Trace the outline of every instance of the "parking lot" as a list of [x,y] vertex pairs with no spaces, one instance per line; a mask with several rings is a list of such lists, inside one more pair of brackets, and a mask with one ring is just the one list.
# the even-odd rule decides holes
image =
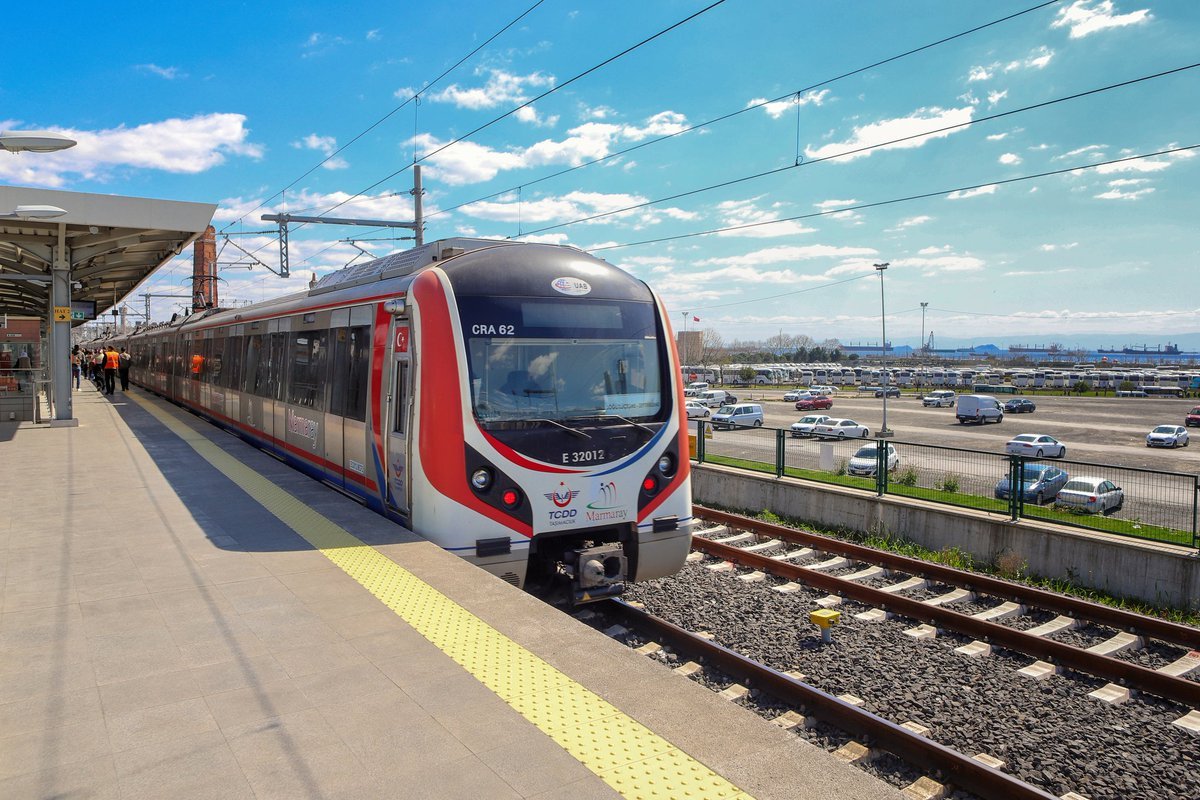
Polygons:
[[[1069,459],[1101,464],[1194,474],[1200,471],[1200,443],[1196,448],[1152,449],[1145,446],[1145,435],[1158,424],[1183,425],[1185,413],[1200,402],[1194,399],[1031,396],[1038,409],[1031,414],[1006,414],[1000,424],[960,425],[955,418],[955,408],[924,408],[918,395],[908,394],[887,400],[888,427],[894,431],[894,440],[1003,453],[1006,441],[1021,433],[1047,434],[1066,443]],[[874,437],[882,424],[883,400],[846,391],[833,395],[833,409],[817,412],[798,412],[782,398],[783,390],[749,391],[738,391],[739,399],[763,404],[766,428],[787,428],[805,414],[820,413],[836,417],[848,417],[867,425]],[[1188,430],[1200,439],[1200,427]],[[1013,396],[1002,395],[997,398],[1004,402]]]

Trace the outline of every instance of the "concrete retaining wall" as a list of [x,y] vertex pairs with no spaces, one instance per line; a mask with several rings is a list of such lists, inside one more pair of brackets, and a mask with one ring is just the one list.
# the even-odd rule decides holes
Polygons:
[[908,539],[934,551],[954,546],[985,562],[994,562],[1001,556],[1026,565],[1027,572],[1045,577],[1060,578],[1116,596],[1135,598],[1155,605],[1189,609],[1200,609],[1200,561],[1195,550],[1024,520],[1013,524],[1007,517],[893,496],[880,497],[839,487],[785,478],[776,478],[708,464],[694,467],[692,485],[696,502],[756,511],[769,510],[777,514],[830,527],[842,526],[862,531],[875,529]]

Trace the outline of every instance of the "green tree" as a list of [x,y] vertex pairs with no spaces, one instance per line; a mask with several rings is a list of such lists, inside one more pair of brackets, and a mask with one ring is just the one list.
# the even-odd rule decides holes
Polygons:
[[748,384],[753,381],[757,374],[753,368],[747,366],[740,369],[739,377],[742,381]]

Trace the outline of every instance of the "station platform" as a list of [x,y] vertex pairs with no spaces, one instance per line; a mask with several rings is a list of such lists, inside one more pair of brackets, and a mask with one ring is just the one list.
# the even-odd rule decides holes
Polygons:
[[2,798],[571,798],[895,799],[901,793],[431,544],[180,409],[140,390],[105,397],[86,384],[73,397],[77,428],[0,422],[0,783]]

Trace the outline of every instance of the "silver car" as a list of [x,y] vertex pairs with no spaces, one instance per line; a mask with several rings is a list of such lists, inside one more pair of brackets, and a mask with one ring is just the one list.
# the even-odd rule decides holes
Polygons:
[[1055,506],[1092,513],[1107,513],[1118,510],[1123,506],[1124,498],[1123,490],[1108,480],[1101,477],[1089,476],[1071,478],[1059,492],[1055,501]]
[[1185,427],[1173,425],[1159,425],[1146,436],[1146,443],[1148,447],[1170,447],[1189,446],[1189,435]]

